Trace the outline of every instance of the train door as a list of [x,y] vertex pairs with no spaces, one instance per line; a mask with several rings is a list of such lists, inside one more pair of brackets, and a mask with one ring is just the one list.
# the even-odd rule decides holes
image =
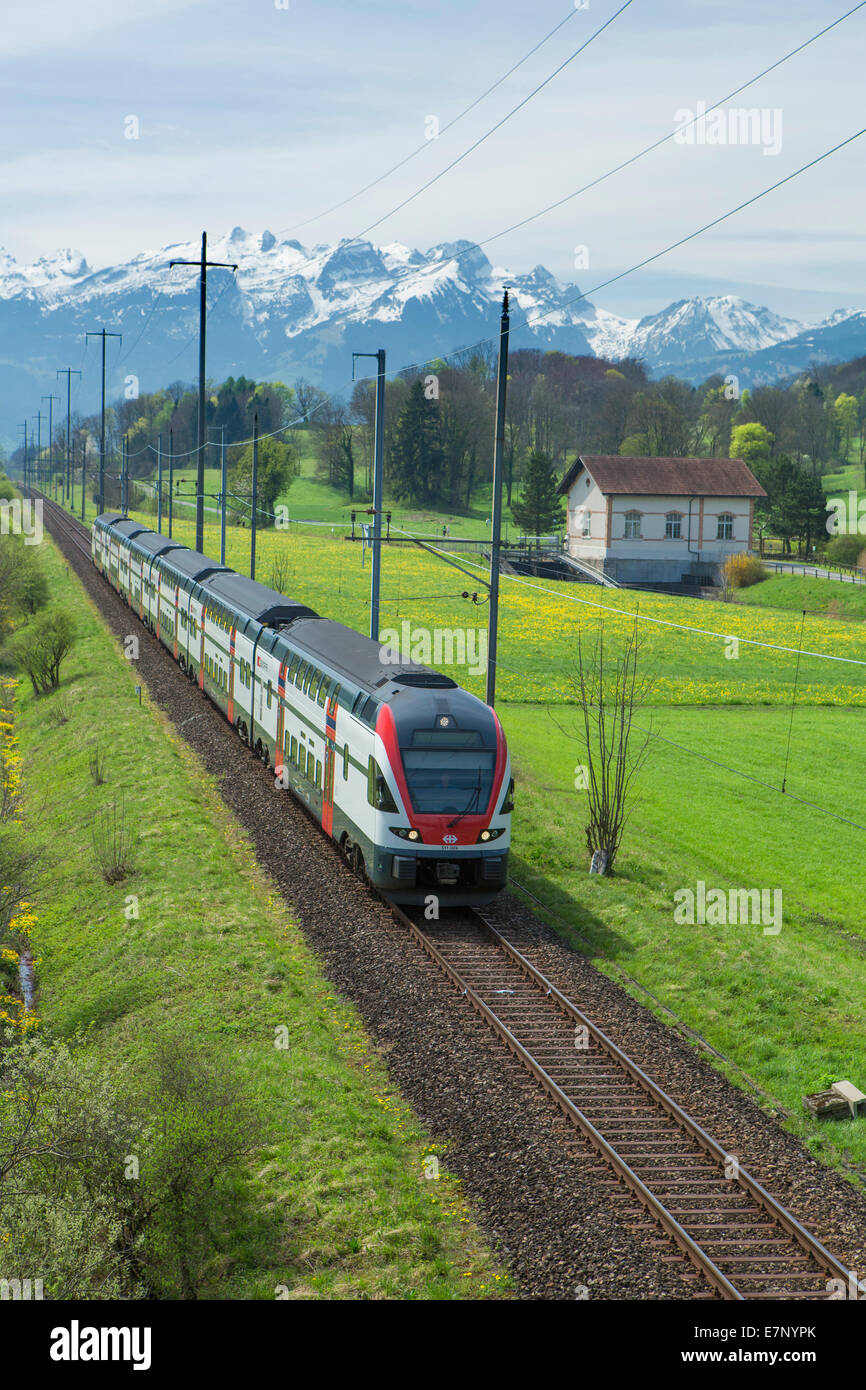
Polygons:
[[200,651],[199,655],[200,665],[198,680],[199,688],[203,690],[204,682],[205,660],[205,625],[206,607],[202,601],[200,615]]
[[288,663],[280,665],[278,683],[278,699],[277,722],[274,752],[274,765],[277,776],[282,774],[284,759],[285,700],[285,692]]
[[233,624],[230,629],[228,688],[227,717],[229,723],[234,725],[234,692],[235,670],[235,649],[236,629]]
[[326,705],[325,756],[323,779],[322,826],[326,834],[333,835],[334,770],[335,765],[336,716],[337,700],[332,695]]

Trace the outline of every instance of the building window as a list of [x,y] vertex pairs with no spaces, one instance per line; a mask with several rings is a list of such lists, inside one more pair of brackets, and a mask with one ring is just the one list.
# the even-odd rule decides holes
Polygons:
[[682,515],[676,512],[671,512],[666,514],[665,523],[665,539],[681,539],[681,525]]
[[717,540],[733,540],[733,527],[734,519],[732,514],[727,512],[719,514],[717,525]]
[[577,534],[585,538],[591,536],[591,514],[585,507],[581,507],[576,510],[575,517],[575,527]]
[[624,535],[626,539],[635,539],[641,537],[641,513],[637,511],[630,511],[625,513],[625,526]]

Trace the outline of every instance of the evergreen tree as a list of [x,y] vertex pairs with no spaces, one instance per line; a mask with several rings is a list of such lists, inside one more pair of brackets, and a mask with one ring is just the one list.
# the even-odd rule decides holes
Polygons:
[[562,501],[557,494],[557,478],[550,458],[541,451],[533,450],[529,457],[522,485],[521,497],[512,502],[512,511],[516,524],[529,535],[542,535],[558,529],[563,525]]
[[412,384],[407,401],[398,419],[391,451],[391,477],[395,495],[416,504],[433,505],[441,495],[443,486],[444,458],[439,402],[426,396],[423,382],[420,378]]

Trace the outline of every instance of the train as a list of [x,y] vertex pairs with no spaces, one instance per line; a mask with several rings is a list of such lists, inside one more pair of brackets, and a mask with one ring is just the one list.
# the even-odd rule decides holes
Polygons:
[[507,743],[496,712],[444,674],[414,662],[302,604],[119,513],[103,513],[94,520],[91,536],[92,563],[234,728],[242,741],[273,769],[275,789],[288,791],[302,802],[359,876],[396,903],[424,905],[432,916],[442,907],[479,905],[491,901],[506,885],[514,785]]

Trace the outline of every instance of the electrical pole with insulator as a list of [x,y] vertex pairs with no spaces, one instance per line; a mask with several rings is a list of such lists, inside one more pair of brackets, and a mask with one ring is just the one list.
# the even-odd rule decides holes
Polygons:
[[170,269],[177,265],[198,266],[200,274],[198,421],[197,444],[196,525],[195,549],[202,553],[204,548],[203,528],[204,524],[204,480],[206,433],[206,401],[205,397],[206,367],[207,268],[228,268],[236,273],[238,264],[207,261],[207,233],[202,232],[201,253],[199,261],[174,260],[170,261]]
[[501,533],[502,489],[509,336],[509,308],[508,287],[504,288],[499,347],[494,455],[488,633],[488,655],[486,693],[486,702],[492,708],[495,704],[498,623],[499,577]]

